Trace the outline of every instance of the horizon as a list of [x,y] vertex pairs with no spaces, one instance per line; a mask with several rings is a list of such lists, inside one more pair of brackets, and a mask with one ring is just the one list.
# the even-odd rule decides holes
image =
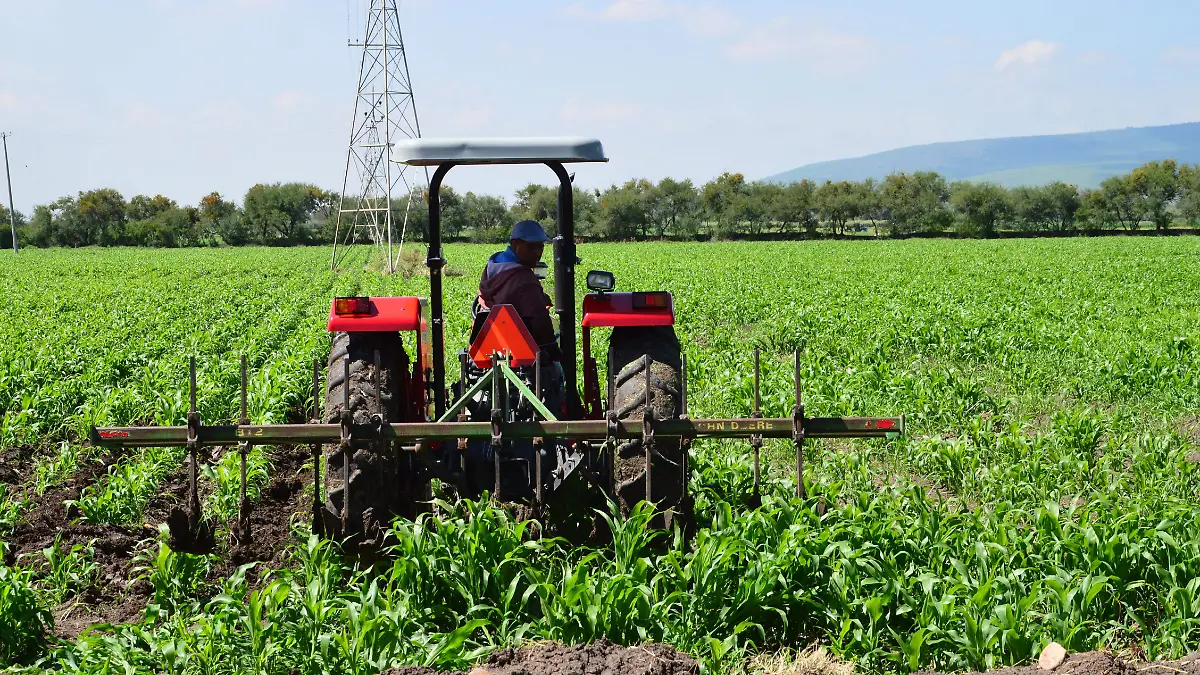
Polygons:
[[[1073,2],[1050,8],[1028,1],[999,8],[960,7],[942,0],[914,8],[894,8],[875,1],[838,9],[768,1],[751,5],[634,0],[503,6],[415,1],[399,5],[417,107],[426,136],[586,135],[604,141],[611,163],[578,171],[580,187],[601,188],[633,178],[675,177],[701,183],[729,170],[757,180],[812,163],[870,155],[909,146],[1183,124],[1200,120],[1200,45],[1186,28],[1200,8],[1181,5],[1131,13],[1116,3]],[[297,181],[337,190],[341,182],[357,67],[356,53],[343,42],[356,36],[361,3],[269,0],[213,0],[202,5],[156,0],[102,7],[0,0],[0,11],[19,27],[0,52],[0,131],[7,131],[15,207],[28,217],[33,206],[95,188],[113,187],[126,196],[162,194],[187,205],[214,190],[239,203],[252,184]],[[503,171],[458,170],[447,183],[457,190],[500,195],[510,202],[519,186],[549,180],[544,172],[524,167]],[[44,26],[53,26],[62,48],[46,51]]]

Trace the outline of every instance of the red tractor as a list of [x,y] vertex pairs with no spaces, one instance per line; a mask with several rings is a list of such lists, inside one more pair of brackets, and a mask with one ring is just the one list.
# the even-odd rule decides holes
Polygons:
[[[190,525],[201,527],[195,484],[198,446],[239,443],[243,458],[250,444],[311,445],[315,461],[324,456],[324,497],[319,489],[313,505],[314,527],[334,536],[374,540],[394,515],[413,517],[430,498],[430,481],[436,478],[462,498],[482,495],[562,512],[583,501],[590,508],[607,495],[625,510],[643,499],[658,505],[662,527],[691,514],[687,492],[688,452],[692,439],[704,437],[749,438],[754,458],[755,491],[758,487],[758,452],[764,437],[791,438],[796,446],[798,495],[803,495],[803,441],[815,437],[883,437],[903,433],[903,418],[806,418],[800,392],[798,354],[795,405],[791,418],[762,418],[758,404],[758,360],[755,354],[755,411],[750,418],[692,419],[687,415],[686,362],[674,329],[674,301],[668,290],[617,292],[611,272],[588,271],[581,320],[582,384],[577,363],[575,289],[576,254],[571,179],[563,164],[607,161],[599,141],[587,139],[490,140],[466,141],[415,139],[396,144],[392,156],[409,165],[434,167],[428,198],[430,297],[339,297],[332,301],[327,328],[333,335],[325,382],[324,419],[305,425],[251,425],[245,417],[233,426],[202,426],[193,405],[186,427],[97,428],[92,440],[103,445],[188,446],[192,479]],[[558,319],[560,363],[548,362],[511,306],[498,305],[485,312],[474,308],[469,348],[458,354],[459,381],[448,387],[444,331],[440,188],[445,175],[456,165],[544,164],[559,178],[557,234],[553,245],[554,307]],[[610,328],[604,396],[591,346],[594,328]],[[314,368],[314,401],[318,400],[319,368]]]

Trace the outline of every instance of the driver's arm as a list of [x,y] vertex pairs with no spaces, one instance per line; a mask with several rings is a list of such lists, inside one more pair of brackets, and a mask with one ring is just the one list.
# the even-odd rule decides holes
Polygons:
[[541,285],[531,269],[528,274],[521,274],[519,279],[505,295],[505,299],[509,301],[525,323],[531,335],[539,346],[544,348],[551,347],[556,344],[554,330],[549,308],[550,300],[543,290]]

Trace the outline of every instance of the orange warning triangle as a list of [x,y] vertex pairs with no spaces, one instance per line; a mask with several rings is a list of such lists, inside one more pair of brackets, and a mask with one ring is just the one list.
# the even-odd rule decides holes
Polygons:
[[522,367],[535,365],[538,348],[534,340],[512,305],[503,304],[493,306],[478,335],[469,348],[469,356],[475,365],[482,368],[490,367],[492,355],[511,356],[511,366]]

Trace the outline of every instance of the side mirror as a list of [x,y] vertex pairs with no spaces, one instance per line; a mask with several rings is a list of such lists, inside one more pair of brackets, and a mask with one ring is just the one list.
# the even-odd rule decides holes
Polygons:
[[543,280],[547,278],[549,274],[549,265],[543,261],[539,261],[533,268],[535,275],[539,280]]
[[597,270],[593,270],[588,272],[586,279],[586,285],[591,290],[601,292],[611,291],[615,286],[615,276],[610,272]]

